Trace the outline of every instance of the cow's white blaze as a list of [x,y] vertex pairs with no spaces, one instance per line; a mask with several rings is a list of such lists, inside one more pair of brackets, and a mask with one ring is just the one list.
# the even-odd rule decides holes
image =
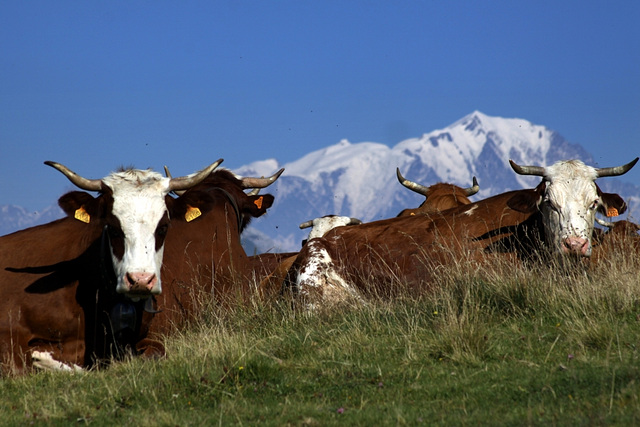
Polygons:
[[576,160],[558,162],[546,168],[545,177],[547,184],[541,206],[540,205],[547,241],[553,248],[561,253],[574,253],[586,256],[591,256],[591,238],[594,226],[596,210],[600,202],[595,183],[597,176],[596,169]]
[[116,291],[120,293],[130,293],[135,280],[140,280],[138,286],[146,288],[146,291],[155,294],[161,294],[160,268],[161,270],[164,245],[156,249],[156,228],[167,211],[165,200],[168,190],[170,180],[153,171],[128,170],[111,174],[103,180],[104,184],[110,187],[113,192],[113,202],[112,213],[119,221],[124,241],[124,251],[121,259],[114,254],[113,246],[111,246],[111,254],[117,281]]
[[313,219],[313,227],[309,234],[308,239],[323,237],[326,233],[334,228],[341,226],[346,226],[352,222],[352,218],[345,216],[327,216],[325,217]]

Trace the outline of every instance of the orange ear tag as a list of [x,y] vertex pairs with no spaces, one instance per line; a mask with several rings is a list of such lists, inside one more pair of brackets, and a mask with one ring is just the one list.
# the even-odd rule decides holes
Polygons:
[[259,198],[254,201],[254,204],[258,207],[256,208],[261,209],[263,201],[263,196],[260,196]]
[[618,216],[619,214],[617,209],[613,207],[609,207],[607,210],[607,217],[611,217]]
[[189,222],[195,219],[200,216],[201,216],[201,212],[198,207],[193,207],[189,205],[187,205],[187,211],[185,214],[185,219],[188,223]]
[[90,223],[90,216],[86,211],[82,205],[81,207],[76,210],[74,214],[74,218],[82,222],[86,223]]

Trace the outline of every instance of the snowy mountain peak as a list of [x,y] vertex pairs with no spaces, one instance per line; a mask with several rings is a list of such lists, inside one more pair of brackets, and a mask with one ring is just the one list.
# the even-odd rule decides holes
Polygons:
[[302,240],[306,235],[296,228],[302,222],[328,214],[345,215],[367,221],[392,217],[405,208],[417,206],[423,201],[422,197],[405,189],[397,182],[395,171],[397,166],[406,178],[428,186],[437,182],[449,182],[465,187],[471,185],[473,176],[477,177],[481,189],[475,199],[514,189],[535,186],[539,178],[516,175],[508,164],[509,158],[523,164],[549,165],[560,159],[577,158],[589,163],[593,160],[581,147],[570,144],[555,132],[522,119],[494,117],[475,111],[450,125],[401,142],[392,147],[372,142],[353,143],[344,140],[308,154],[300,159],[285,165],[285,173],[274,185],[272,193],[276,195],[276,201],[266,217],[254,222],[254,226],[266,234],[273,236],[276,243],[270,242],[270,246],[295,251],[290,243]]
[[[329,214],[355,217],[365,221],[394,217],[403,209],[419,206],[425,198],[410,191],[398,183],[395,170],[397,166],[407,179],[426,185],[447,182],[466,187],[471,186],[473,175],[479,180],[480,192],[471,199],[476,200],[505,191],[538,185],[540,178],[515,175],[507,160],[512,159],[520,164],[549,165],[559,160],[580,159],[593,166],[593,159],[581,146],[570,144],[556,132],[522,119],[494,117],[475,111],[444,128],[402,141],[392,147],[380,143],[366,142],[353,143],[345,139],[310,153],[285,165],[285,173],[265,191],[275,196],[275,202],[266,215],[252,222],[253,230],[244,232],[243,239],[252,239],[257,252],[297,250],[308,232],[297,228],[300,223]],[[24,222],[36,217],[14,209],[6,209],[0,213],[0,235],[36,224]],[[275,158],[252,162],[233,171],[242,176],[269,176],[282,167]],[[626,199],[632,213],[640,201],[640,189],[630,184],[617,191],[611,179],[602,183],[604,191],[616,191]],[[62,214],[55,206],[50,211]],[[40,215],[37,222],[44,222]]]

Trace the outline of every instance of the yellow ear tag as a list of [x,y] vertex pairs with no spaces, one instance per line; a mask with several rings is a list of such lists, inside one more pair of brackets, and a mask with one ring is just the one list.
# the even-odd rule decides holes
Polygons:
[[90,216],[86,211],[82,205],[81,207],[76,210],[74,214],[74,218],[82,222],[86,223],[90,223]]
[[607,217],[611,217],[618,216],[619,214],[617,209],[613,207],[609,207],[607,210]]
[[189,222],[195,219],[200,216],[201,216],[201,212],[198,207],[193,207],[189,205],[187,205],[187,211],[185,214],[185,219],[188,223]]
[[260,196],[259,198],[254,201],[254,204],[258,207],[256,208],[261,209],[263,200],[263,196]]

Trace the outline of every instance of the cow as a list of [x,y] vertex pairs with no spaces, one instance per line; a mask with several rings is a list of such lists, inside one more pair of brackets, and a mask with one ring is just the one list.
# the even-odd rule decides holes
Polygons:
[[[154,317],[142,322],[150,326],[141,329],[146,334],[138,337],[138,341],[151,340],[160,340],[167,334],[194,318],[198,313],[199,305],[209,298],[218,306],[226,307],[250,302],[256,295],[251,261],[241,245],[240,235],[252,219],[263,215],[273,203],[275,197],[271,194],[259,195],[254,192],[244,193],[246,189],[264,188],[270,185],[284,172],[283,168],[269,178],[237,177],[230,171],[225,169],[216,171],[199,185],[184,192],[176,200],[184,209],[173,218],[167,236],[162,274],[164,279],[163,293],[154,297],[154,308],[144,313],[144,317]],[[197,216],[191,219],[189,206],[198,206]]]
[[[267,253],[255,255],[249,258],[252,260],[255,280],[259,283],[258,288],[259,294],[263,300],[271,300],[277,297],[280,292],[282,282],[287,273],[297,256],[299,252],[287,252],[285,253]],[[327,232],[337,227],[349,226],[362,224],[361,220],[347,216],[329,215],[306,221],[299,225],[300,229],[311,228],[307,238],[302,241],[302,247],[307,244],[307,240],[324,236]]]
[[479,190],[479,186],[476,178],[474,175],[472,186],[464,189],[453,184],[443,183],[437,183],[428,187],[408,180],[402,176],[398,167],[396,173],[398,181],[405,187],[419,194],[425,196],[425,201],[417,208],[409,209],[405,209],[397,215],[399,217],[420,214],[426,214],[445,210],[462,205],[466,205],[472,202],[467,198],[476,194]]
[[[150,297],[161,294],[162,286],[160,271],[166,235],[173,212],[168,192],[188,189],[205,179],[220,164],[221,159],[196,174],[170,179],[150,170],[124,169],[114,172],[102,179],[85,179],[61,164],[48,161],[44,163],[59,171],[80,189],[99,192],[97,198],[85,192],[73,191],[59,198],[59,205],[67,215],[65,218],[0,237],[0,361],[5,371],[19,372],[33,363],[32,355],[43,355],[63,364],[86,366],[93,364],[95,354],[109,357],[116,339],[113,329],[113,323],[132,321],[129,315],[117,307],[135,305],[141,312],[150,305]],[[112,322],[109,317],[118,318]]]
[[616,194],[603,193],[594,182],[597,177],[623,175],[637,163],[638,158],[621,167],[596,169],[576,160],[558,162],[547,168],[520,166],[510,160],[510,164],[516,173],[543,176],[542,182],[534,189],[510,191],[473,203],[431,214],[393,218],[364,224],[357,227],[345,227],[332,230],[322,238],[310,240],[300,252],[288,272],[283,284],[285,292],[289,292],[300,305],[309,309],[347,300],[362,300],[362,295],[373,294],[390,297],[402,287],[420,291],[428,290],[437,283],[438,267],[462,260],[476,260],[480,262],[493,255],[512,260],[535,261],[546,255],[568,258],[588,257],[591,252],[591,235],[596,210],[617,209],[621,214],[626,208],[626,203]]
[[606,228],[604,231],[599,229],[594,231],[594,237],[593,262],[594,268],[602,263],[627,262],[637,266],[638,261],[640,261],[640,225],[628,220],[611,221],[598,219],[595,220],[602,226]]
[[[478,180],[473,176],[473,186],[465,189],[452,184],[438,183],[428,187],[405,179],[397,167],[396,175],[400,183],[407,188],[425,196],[425,201],[417,208],[403,210],[397,217],[432,213],[462,205],[470,204],[472,202],[467,198],[479,192]],[[266,253],[252,257],[256,266],[256,276],[260,278],[260,288],[264,296],[273,295],[275,289],[280,290],[280,285],[298,253]],[[312,227],[307,239],[303,240],[302,245],[303,247],[309,239],[320,237],[332,229],[341,226],[362,224],[361,220],[345,216],[327,215],[322,217],[307,221],[299,225],[301,229]]]

